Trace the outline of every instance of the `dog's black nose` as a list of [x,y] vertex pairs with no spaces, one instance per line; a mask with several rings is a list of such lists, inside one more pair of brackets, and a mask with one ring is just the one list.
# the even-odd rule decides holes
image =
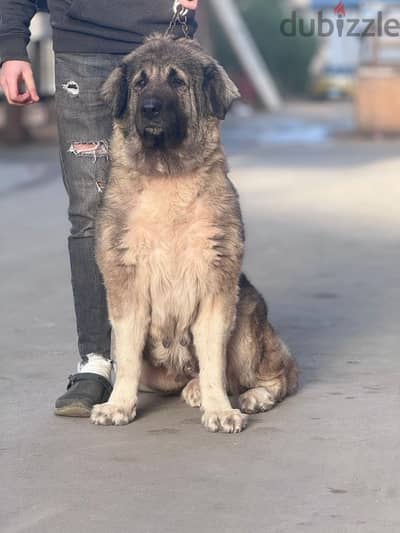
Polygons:
[[143,115],[147,118],[152,118],[156,117],[160,114],[162,107],[162,103],[160,100],[153,98],[148,98],[143,101],[141,108]]

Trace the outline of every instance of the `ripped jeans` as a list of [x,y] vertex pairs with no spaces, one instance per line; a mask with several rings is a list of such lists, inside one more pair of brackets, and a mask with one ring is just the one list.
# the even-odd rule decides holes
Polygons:
[[91,353],[97,353],[110,358],[111,330],[108,318],[105,289],[95,258],[94,234],[96,213],[107,177],[109,163],[108,152],[109,141],[112,131],[112,121],[110,112],[100,97],[100,88],[114,67],[118,65],[122,57],[117,55],[56,54],[56,106],[60,147],[60,155],[63,178],[69,201],[69,218],[71,225],[69,240],[69,249],[71,268],[71,276],[77,327],[79,352],[82,358]]

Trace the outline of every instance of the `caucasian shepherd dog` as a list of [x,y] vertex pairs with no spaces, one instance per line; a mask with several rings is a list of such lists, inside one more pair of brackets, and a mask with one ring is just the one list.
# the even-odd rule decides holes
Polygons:
[[[93,423],[121,425],[131,422],[136,414],[138,387],[165,392],[182,392],[182,397],[190,406],[201,407],[203,424],[213,432],[237,433],[246,428],[247,414],[267,411],[297,388],[298,373],[294,359],[267,319],[267,308],[263,298],[241,272],[244,247],[244,231],[237,192],[227,176],[227,166],[220,139],[220,124],[239,92],[222,67],[195,43],[186,39],[175,40],[158,35],[148,38],[145,44],[126,57],[105,83],[102,95],[112,108],[115,121],[111,150],[111,171],[97,223],[97,259],[106,285],[110,318],[115,335],[116,381],[109,401],[94,407],[91,416]],[[239,410],[232,407],[227,393],[239,394]]]

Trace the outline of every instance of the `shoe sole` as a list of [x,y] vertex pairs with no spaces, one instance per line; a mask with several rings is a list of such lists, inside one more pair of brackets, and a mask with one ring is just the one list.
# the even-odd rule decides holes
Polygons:
[[91,412],[91,408],[86,405],[82,403],[76,402],[62,407],[54,408],[54,414],[58,416],[73,417],[86,418],[90,417]]

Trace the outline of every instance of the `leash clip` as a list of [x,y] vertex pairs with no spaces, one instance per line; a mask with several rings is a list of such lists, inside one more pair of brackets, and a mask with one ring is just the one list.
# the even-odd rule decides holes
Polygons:
[[183,7],[180,3],[179,0],[175,0],[174,3],[173,8],[174,14],[178,16],[179,17],[186,17],[187,15],[189,10],[188,9]]
[[179,0],[175,0],[173,7],[173,15],[168,28],[165,33],[165,36],[168,36],[179,22],[180,25],[185,38],[190,39],[191,37],[189,32],[188,19],[187,15],[188,15],[189,10],[183,7],[179,2]]

